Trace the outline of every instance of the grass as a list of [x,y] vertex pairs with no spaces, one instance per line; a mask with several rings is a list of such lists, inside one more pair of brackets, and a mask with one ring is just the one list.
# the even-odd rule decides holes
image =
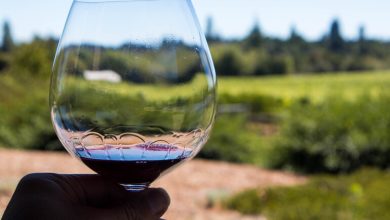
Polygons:
[[333,176],[320,176],[312,177],[311,181],[304,185],[293,187],[282,187],[267,189],[253,189],[242,192],[229,198],[222,204],[226,208],[238,211],[245,214],[264,214],[268,219],[279,220],[325,220],[329,219],[352,220],[363,220],[368,219],[385,220],[390,219],[390,211],[389,207],[390,195],[390,188],[387,186],[390,181],[390,172],[371,169],[363,169],[351,175]]
[[[320,102],[335,94],[348,100],[352,100],[363,94],[369,94],[373,96],[377,96],[383,93],[390,92],[390,70],[386,71],[367,72],[353,73],[338,73],[294,75],[284,76],[254,77],[218,77],[218,94],[240,95],[245,94],[268,96],[280,98],[287,102],[302,98],[308,98],[316,102]],[[102,87],[106,90],[114,93],[117,95],[142,95],[146,97],[151,101],[160,100],[164,100],[172,94],[179,94],[184,97],[188,96],[193,94],[193,90],[200,90],[198,88],[207,84],[207,80],[204,75],[198,74],[196,78],[188,83],[171,86],[164,85],[154,86],[126,83],[113,84],[100,82],[84,84],[83,87]],[[77,83],[83,83],[83,81],[78,80]]]
[[347,99],[354,99],[363,94],[369,94],[376,96],[382,93],[386,93],[390,92],[390,71],[378,71],[376,72],[346,73],[336,73],[309,75],[299,75],[260,77],[244,77],[240,78],[234,77],[224,77],[219,78],[219,93],[235,95],[242,94],[258,94],[281,98],[288,103],[300,98],[308,98],[315,102],[319,102],[323,101],[330,95],[334,94]]

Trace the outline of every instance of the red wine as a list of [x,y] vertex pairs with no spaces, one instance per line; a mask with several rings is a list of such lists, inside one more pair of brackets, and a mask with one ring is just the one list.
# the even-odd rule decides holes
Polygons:
[[146,143],[134,146],[121,146],[117,147],[113,146],[102,146],[91,149],[83,149],[77,150],[77,152],[83,162],[90,168],[101,175],[112,179],[123,184],[149,184],[168,171],[182,162],[189,157],[190,152],[187,152],[180,148],[174,146],[162,144],[147,145]]

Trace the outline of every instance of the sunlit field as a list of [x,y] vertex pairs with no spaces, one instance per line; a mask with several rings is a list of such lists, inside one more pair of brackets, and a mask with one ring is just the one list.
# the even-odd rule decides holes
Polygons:
[[374,96],[390,92],[390,71],[376,71],[378,72],[342,73],[327,73],[314,75],[310,74],[282,76],[256,77],[219,77],[219,93],[234,94],[255,94],[268,95],[281,98],[287,102],[299,98],[308,98],[313,101],[319,102],[332,95],[336,95],[340,98],[353,99],[361,95],[368,94]]

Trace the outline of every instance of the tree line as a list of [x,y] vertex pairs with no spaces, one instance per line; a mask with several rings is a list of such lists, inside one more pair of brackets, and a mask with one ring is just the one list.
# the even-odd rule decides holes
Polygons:
[[359,36],[354,40],[349,40],[342,36],[342,33],[339,20],[335,19],[331,22],[329,31],[323,35],[320,39],[313,41],[309,41],[299,34],[293,26],[290,35],[287,39],[281,39],[269,36],[262,32],[258,23],[255,23],[253,27],[247,35],[241,39],[226,40],[214,31],[213,22],[212,17],[207,20],[206,36],[211,48],[217,70],[220,75],[262,75],[277,74],[300,73],[313,73],[347,71],[356,71],[386,69],[390,68],[390,43],[382,40],[370,39],[366,36],[364,26],[359,27]]
[[[314,73],[348,71],[357,71],[386,69],[390,68],[390,42],[381,40],[371,39],[366,36],[364,27],[360,27],[359,36],[353,40],[349,40],[343,37],[339,21],[336,19],[332,21],[328,32],[323,35],[320,39],[313,41],[308,41],[292,27],[289,38],[283,39],[269,36],[262,32],[259,23],[255,23],[249,33],[244,37],[240,39],[227,39],[222,37],[214,31],[213,21],[210,17],[207,22],[206,33],[206,37],[209,43],[218,75],[239,76],[256,76],[276,74],[285,74]],[[8,67],[11,61],[12,52],[17,46],[20,50],[20,45],[16,45],[11,33],[11,28],[8,22],[4,21],[0,47],[0,71]],[[38,40],[41,45],[47,43],[47,47],[52,49],[53,43],[58,40],[52,38],[45,40],[36,37],[31,44]],[[30,55],[34,56],[34,52]]]

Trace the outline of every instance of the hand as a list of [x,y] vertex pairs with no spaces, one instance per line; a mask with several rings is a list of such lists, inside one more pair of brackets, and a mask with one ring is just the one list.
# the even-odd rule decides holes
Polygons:
[[97,175],[70,175],[48,174],[29,174],[21,180],[3,216],[3,220],[40,219],[44,220],[59,219],[69,220],[86,219],[103,220],[107,219],[120,220],[152,220],[159,219],[166,211],[170,202],[169,196],[164,189],[148,189],[138,193],[130,192],[125,191],[122,187]]

